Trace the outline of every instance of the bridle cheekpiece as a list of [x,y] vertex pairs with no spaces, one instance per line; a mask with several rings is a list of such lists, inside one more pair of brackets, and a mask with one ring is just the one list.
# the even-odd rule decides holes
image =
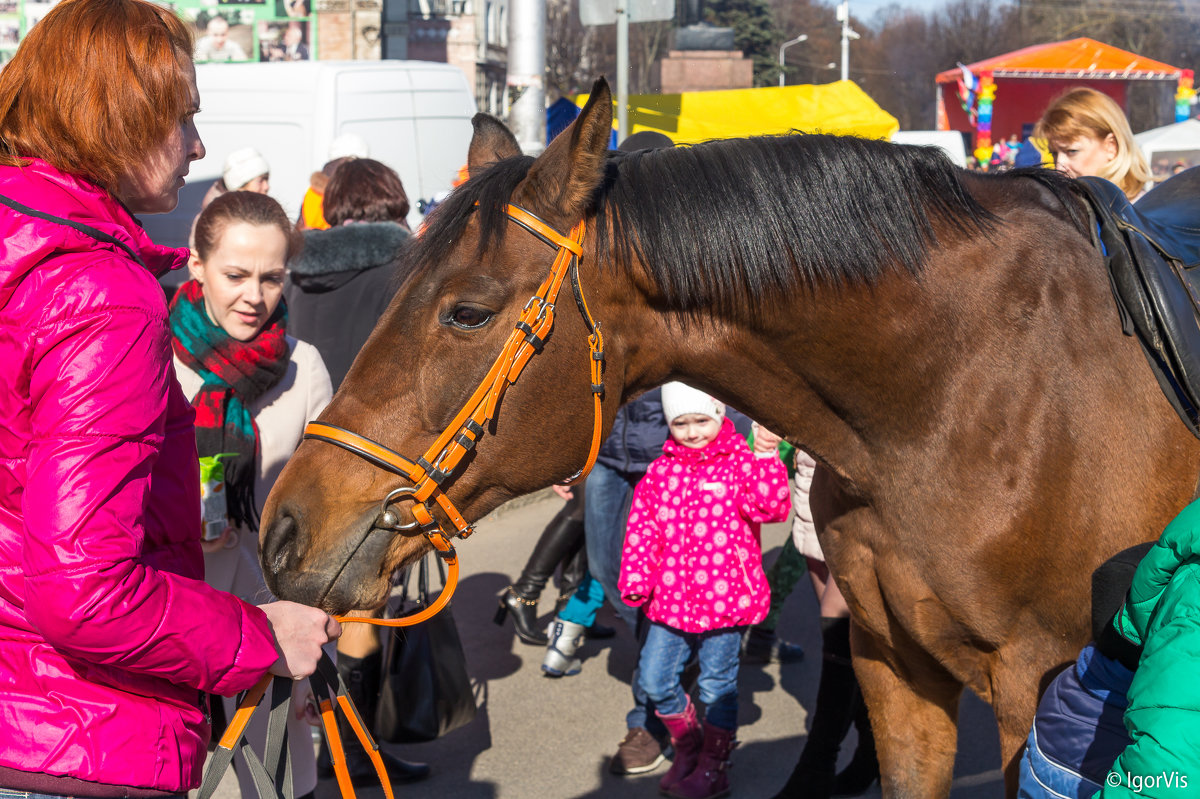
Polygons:
[[[564,237],[537,216],[511,203],[504,210],[511,220],[557,251],[550,273],[524,307],[514,329],[484,379],[459,412],[421,457],[414,461],[374,441],[343,428],[315,420],[306,424],[303,438],[328,442],[355,454],[382,469],[408,479],[413,485],[393,489],[383,500],[373,527],[403,533],[419,529],[450,566],[445,588],[437,600],[417,616],[371,622],[414,624],[433,615],[447,603],[457,580],[457,557],[451,539],[468,537],[474,530],[444,491],[444,485],[458,472],[461,462],[483,436],[508,385],[515,382],[533,355],[540,353],[554,323],[557,295],[568,276],[574,298],[589,333],[591,387],[594,403],[593,438],[585,465],[564,484],[577,484],[592,470],[601,442],[604,352],[601,330],[587,306],[579,282],[578,267],[586,226],[582,219]],[[403,525],[393,505],[412,499],[413,522]],[[449,530],[433,516],[431,501],[440,508],[451,526]]]

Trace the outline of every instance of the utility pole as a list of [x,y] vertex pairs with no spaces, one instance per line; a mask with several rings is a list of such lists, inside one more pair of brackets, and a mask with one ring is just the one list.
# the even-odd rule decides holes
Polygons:
[[623,141],[629,134],[628,111],[629,57],[629,15],[628,0],[616,0],[616,35],[617,63],[616,71],[618,142]]
[[841,36],[841,79],[844,81],[849,79],[849,41],[853,39],[858,40],[861,36],[849,27],[849,0],[844,0],[837,6],[837,20],[842,23]]
[[617,56],[616,71],[616,96],[618,136],[621,142],[629,135],[629,23],[634,22],[665,21],[675,18],[675,0],[580,0],[579,5],[580,22],[585,26],[611,25],[615,23]]
[[507,83],[510,105],[509,116],[510,126],[523,152],[528,155],[537,155],[545,149],[546,124],[545,119],[546,22],[546,0],[510,0],[510,18]]

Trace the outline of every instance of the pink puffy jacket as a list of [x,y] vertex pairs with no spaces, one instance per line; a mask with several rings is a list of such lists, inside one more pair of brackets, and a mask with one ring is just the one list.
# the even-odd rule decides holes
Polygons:
[[[154,275],[184,263],[187,251],[156,247],[126,209],[98,187],[35,161],[26,168],[0,167],[0,194],[34,211],[17,211],[0,204],[0,685],[0,766],[115,785],[181,792],[198,785],[210,730],[201,706],[201,690],[229,695],[253,685],[278,657],[263,611],[205,585],[199,538],[199,480],[192,411],[174,375],[165,297]],[[37,218],[38,211],[98,230],[105,242],[62,222]]]
[[689,449],[669,439],[664,446],[664,455],[655,460],[635,490],[627,528],[618,588],[625,602],[636,607],[650,598],[645,610],[647,618],[683,632],[694,633],[758,623],[766,616],[770,605],[770,591],[762,566],[760,523],[786,520],[790,507],[786,468],[777,456],[756,457],[726,418],[717,437],[702,449]]

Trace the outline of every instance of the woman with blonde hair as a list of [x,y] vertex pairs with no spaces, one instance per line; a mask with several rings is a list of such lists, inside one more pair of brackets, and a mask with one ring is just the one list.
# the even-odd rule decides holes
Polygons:
[[1148,161],[1136,142],[1124,112],[1109,95],[1089,88],[1080,87],[1069,90],[1049,106],[1035,127],[1034,136],[1046,139],[1058,169],[1072,177],[1093,176],[1104,178],[1119,186],[1132,202],[1143,194],[1152,177]]
[[144,0],[64,0],[34,26],[0,76],[0,362],[0,682],[0,794],[139,798],[179,796],[198,786],[210,735],[205,693],[229,696],[251,687],[267,672],[298,679],[313,673],[324,644],[341,633],[338,622],[320,610],[285,601],[254,605],[204,583],[199,462],[192,410],[174,373],[166,300],[155,277],[186,264],[188,251],[156,246],[134,215],[172,211],[191,164],[206,154],[193,120],[199,108],[190,29],[171,11]]

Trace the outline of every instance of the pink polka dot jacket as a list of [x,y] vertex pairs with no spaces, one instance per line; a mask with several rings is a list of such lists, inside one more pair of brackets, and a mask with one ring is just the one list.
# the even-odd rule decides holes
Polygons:
[[622,600],[635,607],[644,604],[647,617],[679,631],[693,633],[757,623],[767,615],[771,594],[762,566],[761,523],[785,521],[791,507],[786,468],[776,456],[756,457],[727,418],[716,438],[702,449],[689,449],[668,438],[663,455],[656,459],[635,489],[624,546],[619,585]]

